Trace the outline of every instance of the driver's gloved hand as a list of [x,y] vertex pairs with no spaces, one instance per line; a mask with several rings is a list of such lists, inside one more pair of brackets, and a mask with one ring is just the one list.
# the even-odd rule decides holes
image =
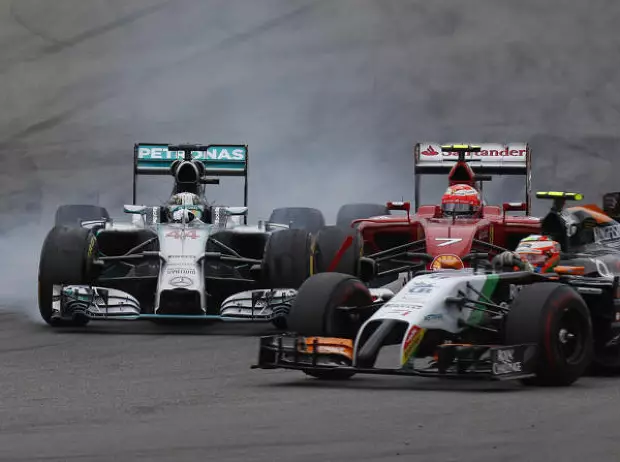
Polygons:
[[493,270],[497,272],[519,270],[523,271],[530,270],[528,263],[521,259],[519,255],[514,252],[509,251],[505,251],[495,256],[492,261]]

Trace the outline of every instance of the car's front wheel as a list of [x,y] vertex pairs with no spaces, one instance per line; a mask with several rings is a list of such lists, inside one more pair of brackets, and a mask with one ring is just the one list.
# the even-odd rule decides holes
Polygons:
[[38,279],[38,299],[40,314],[44,321],[52,326],[67,325],[82,325],[87,323],[88,319],[82,318],[61,322],[52,317],[53,291],[53,285],[88,284],[94,280],[96,272],[93,262],[98,252],[97,239],[89,229],[74,227],[59,226],[51,229],[43,244],[40,257]]
[[523,381],[528,384],[547,386],[569,386],[582,376],[592,361],[593,357],[593,347],[592,324],[588,308],[581,296],[571,288],[563,284],[551,282],[523,286],[511,306],[505,321],[505,345],[536,344],[538,348],[538,359],[535,377]]

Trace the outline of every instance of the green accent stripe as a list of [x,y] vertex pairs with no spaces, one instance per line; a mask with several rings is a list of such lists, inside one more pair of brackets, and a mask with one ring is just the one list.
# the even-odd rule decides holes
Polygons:
[[[487,278],[482,288],[481,293],[484,296],[479,298],[479,300],[488,301],[485,299],[491,299],[497,287],[499,280],[499,275],[495,274],[490,274]],[[473,310],[467,322],[471,324],[478,324],[481,322],[484,315],[484,311]],[[482,309],[486,309],[486,307],[482,305],[477,305],[477,308]]]

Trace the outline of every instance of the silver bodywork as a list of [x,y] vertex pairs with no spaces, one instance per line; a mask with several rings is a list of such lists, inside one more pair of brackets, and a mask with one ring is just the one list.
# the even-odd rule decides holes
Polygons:
[[[113,220],[84,222],[81,226],[93,229],[98,235],[107,231],[126,233],[150,231],[158,238],[159,252],[136,251],[130,254],[127,261],[131,266],[133,256],[140,264],[147,260],[153,262],[156,269],[150,280],[156,279],[156,286],[152,306],[146,307],[141,304],[137,297],[126,291],[99,285],[54,285],[53,317],[66,319],[80,316],[95,320],[128,319],[144,319],[161,317],[243,321],[273,321],[288,314],[290,301],[296,292],[288,289],[266,289],[243,291],[226,298],[215,314],[209,308],[209,284],[218,284],[218,281],[209,281],[205,273],[205,267],[211,262],[224,261],[238,263],[244,266],[260,264],[260,260],[246,259],[224,246],[221,252],[206,252],[208,238],[223,230],[242,235],[264,235],[266,240],[271,233],[288,228],[286,225],[260,222],[256,225],[244,225],[242,219],[247,213],[247,207],[212,207],[212,225],[198,220],[178,223],[160,223],[160,207],[126,205],[124,211],[132,215],[131,221],[127,222]],[[181,305],[177,313],[163,307],[166,297],[198,300],[187,313]],[[109,260],[101,256],[97,264],[104,266]]]

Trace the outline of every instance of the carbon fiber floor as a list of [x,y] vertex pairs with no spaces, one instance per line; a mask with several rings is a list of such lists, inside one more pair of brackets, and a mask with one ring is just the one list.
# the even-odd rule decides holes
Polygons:
[[[340,202],[395,199],[411,194],[411,148],[417,140],[530,140],[534,154],[536,187],[579,189],[596,202],[603,191],[616,189],[618,126],[618,2],[470,0],[465,7],[449,1],[367,0],[29,0],[0,1],[0,193],[3,308],[0,312],[0,460],[301,460],[547,461],[617,460],[619,379],[585,379],[566,390],[528,389],[511,384],[493,386],[381,377],[357,378],[345,385],[322,384],[294,373],[251,371],[261,327],[217,326],[177,329],[135,324],[96,326],[86,332],[52,331],[37,321],[35,303],[36,267],[40,245],[58,202],[97,202],[116,212],[130,198],[131,152],[134,142],[241,142],[250,144],[251,218],[265,217],[273,207],[294,203],[322,207],[331,220]],[[241,200],[239,185],[227,184],[213,194],[228,202]],[[145,200],[161,200],[169,191],[147,181],[143,191]]]

